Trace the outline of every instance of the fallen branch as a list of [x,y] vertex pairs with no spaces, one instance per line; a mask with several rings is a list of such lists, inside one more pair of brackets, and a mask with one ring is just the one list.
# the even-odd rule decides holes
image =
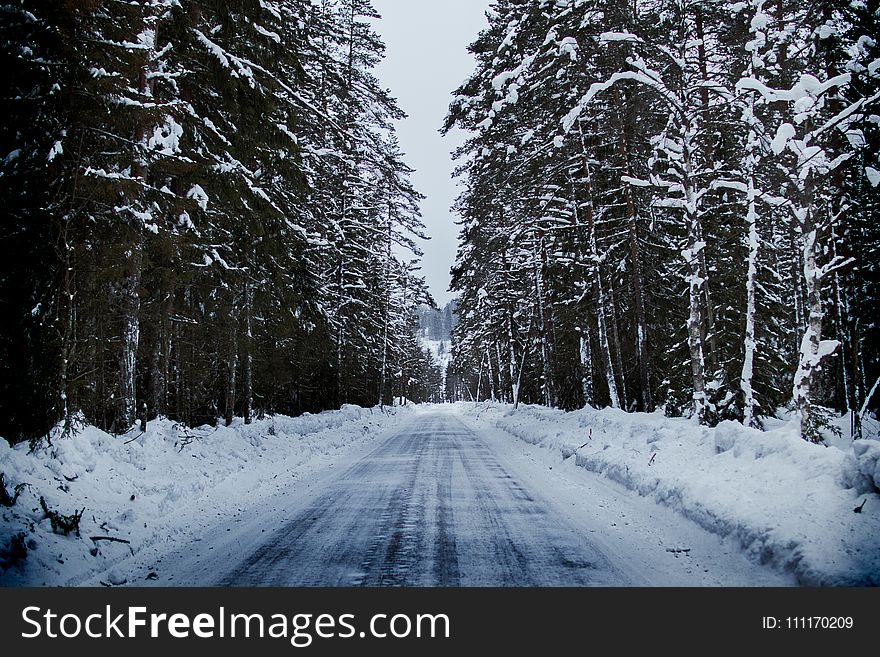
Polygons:
[[126,544],[130,544],[129,540],[114,537],[104,536],[96,536],[92,537],[89,537],[92,541],[96,543],[99,541],[106,541],[122,543]]
[[134,556],[135,552],[129,540],[108,536],[93,536],[95,537],[88,537],[95,543],[95,547],[90,550],[91,555],[96,557],[99,553],[99,550],[97,546],[98,542],[105,541],[115,543],[119,543],[127,545],[131,554]]
[[864,402],[858,414],[860,418],[864,417],[868,410],[869,403],[880,386],[880,377],[878,377],[870,391],[865,397]]
[[0,505],[10,507],[15,504],[24,488],[30,485],[26,483],[20,483],[13,487],[13,493],[10,495],[5,486],[5,474],[0,471]]
[[75,511],[72,515],[64,515],[55,510],[50,510],[47,505],[42,495],[40,498],[40,504],[44,513],[44,519],[49,519],[53,532],[58,533],[59,529],[65,536],[75,531],[78,538],[80,535],[80,521],[85,510],[85,508],[79,511]]

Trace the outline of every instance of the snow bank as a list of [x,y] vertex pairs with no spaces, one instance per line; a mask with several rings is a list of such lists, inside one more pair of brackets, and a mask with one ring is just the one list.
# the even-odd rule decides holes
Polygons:
[[[735,422],[724,422],[716,428],[701,427],[686,419],[665,417],[661,414],[629,414],[613,409],[586,409],[570,413],[527,405],[514,412],[510,406],[487,404],[460,404],[460,411],[476,423],[493,426],[528,443],[547,449],[553,459],[575,459],[576,465],[603,475],[674,509],[712,532],[737,540],[753,560],[793,572],[804,585],[880,585],[880,440],[859,440],[844,449],[811,444],[799,439],[796,422],[785,422],[767,432],[749,429]],[[853,513],[864,502],[861,512]]]
[[[294,418],[276,416],[245,425],[237,418],[231,427],[204,426],[191,430],[164,418],[149,424],[146,434],[135,430],[125,436],[114,436],[88,426],[71,438],[54,440],[53,445],[29,454],[27,444],[11,447],[0,438],[0,467],[9,494],[17,484],[27,483],[14,507],[0,506],[0,585],[75,585],[108,570],[107,583],[123,578],[113,571],[114,565],[148,546],[186,535],[282,490],[291,480],[344,449],[378,437],[410,415],[412,407],[375,409],[347,406],[339,410]],[[54,533],[38,501],[44,496],[48,509],[67,515],[84,509],[79,536]],[[27,546],[27,558],[9,567],[10,543]]]

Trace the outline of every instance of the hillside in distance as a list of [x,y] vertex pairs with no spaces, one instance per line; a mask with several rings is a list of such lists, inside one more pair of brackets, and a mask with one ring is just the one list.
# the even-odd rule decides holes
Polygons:
[[436,364],[440,366],[441,374],[445,384],[446,369],[451,359],[451,334],[458,322],[458,317],[456,313],[457,303],[454,299],[438,310],[426,306],[422,306],[418,309],[419,325],[419,337],[423,347],[430,352]]

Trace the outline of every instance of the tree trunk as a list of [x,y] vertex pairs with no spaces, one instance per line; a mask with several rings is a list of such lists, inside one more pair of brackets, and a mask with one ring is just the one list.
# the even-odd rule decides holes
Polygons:
[[236,314],[231,308],[229,321],[228,334],[227,357],[225,365],[224,410],[224,418],[226,426],[231,426],[234,418],[235,410],[236,377],[238,362],[237,326]]
[[[700,267],[704,277],[702,288],[702,301],[704,305],[704,320],[701,330],[701,339],[704,345],[708,345],[708,359],[712,374],[718,370],[718,353],[715,332],[715,314],[709,282],[709,272],[706,254],[706,246],[699,252]],[[699,240],[706,243],[703,230],[702,223],[698,217]]]
[[507,403],[508,401],[507,395],[503,379],[503,375],[501,351],[499,341],[495,340],[494,342],[496,355],[496,370],[498,374],[498,383],[499,395],[502,403]]
[[494,403],[496,400],[496,392],[493,369],[491,359],[491,342],[486,348],[487,369],[490,389],[490,398]]
[[750,173],[748,182],[747,201],[748,205],[747,216],[749,249],[746,288],[747,303],[745,327],[744,352],[744,358],[740,381],[740,387],[744,395],[743,422],[744,426],[751,427],[757,426],[756,407],[753,386],[754,364],[757,345],[756,332],[757,294],[757,283],[760,240],[757,223],[758,219],[756,205],[757,192],[754,183],[754,175]]
[[516,393],[516,397],[514,401],[514,410],[518,410],[519,398],[519,392],[521,388],[522,375],[524,368],[525,362],[528,356],[529,346],[529,340],[531,336],[532,328],[534,320],[534,317],[532,317],[527,333],[522,355],[518,371],[515,389]]
[[582,327],[579,336],[579,350],[581,370],[581,387],[583,399],[583,405],[586,407],[594,404],[594,390],[592,373],[593,369],[592,360],[592,355],[589,332],[585,322],[585,326]]
[[[649,363],[645,306],[643,297],[641,267],[637,264],[639,257],[638,240],[636,222],[634,214],[630,214],[629,218],[630,230],[631,255],[634,265],[633,280],[637,325],[637,349],[639,365],[640,388],[643,408],[648,412],[653,411],[653,402],[651,393],[648,367]],[[632,210],[631,192],[627,192],[627,199],[628,215]]]
[[480,393],[482,381],[483,371],[483,357],[481,357],[478,373],[476,389],[476,394],[474,399],[475,403],[480,401]]
[[517,373],[514,335],[513,330],[513,310],[509,307],[507,316],[508,332],[508,340],[509,362],[512,401],[515,407],[518,406],[520,385],[520,380]]
[[59,393],[61,404],[61,419],[63,423],[63,430],[62,437],[70,436],[73,429],[73,416],[71,408],[71,394],[69,378],[70,363],[74,353],[75,331],[75,282],[73,263],[71,259],[72,248],[69,241],[69,234],[70,226],[69,219],[65,219],[62,224],[61,235],[62,245],[61,266],[63,267],[62,284],[59,307],[59,318],[63,314],[62,330],[60,335],[61,359],[59,373]]
[[119,357],[118,408],[115,429],[118,433],[125,433],[135,422],[137,409],[136,372],[136,364],[139,339],[140,289],[143,264],[143,236],[140,228],[134,228],[135,235],[126,254],[125,271],[119,289],[119,304],[121,309],[122,321]]
[[[178,321],[173,324],[173,354],[172,358],[173,364],[174,406],[173,411],[176,418],[188,424],[192,423],[187,401],[187,391],[188,383],[185,372],[184,348],[187,342],[187,323]],[[183,289],[178,292],[178,301],[177,306],[181,308],[184,314],[191,310],[190,297],[190,289],[187,284]]]
[[[508,336],[509,368],[511,387],[511,396],[515,409],[519,404],[520,379],[517,373],[514,326],[514,308],[513,301],[509,301],[507,305],[506,317]],[[502,252],[502,261],[507,280],[509,280],[509,275],[506,254]]]
[[392,238],[391,213],[392,211],[390,199],[388,205],[388,224],[387,228],[384,271],[385,303],[383,322],[383,331],[378,403],[381,408],[384,404],[384,396],[386,381],[387,364],[389,341],[389,333],[391,298],[390,270],[392,258]]
[[[698,58],[701,80],[707,83],[700,86],[701,98],[701,111],[702,130],[704,137],[705,161],[709,163],[715,163],[715,136],[712,130],[708,85],[712,82],[709,77],[705,41],[704,19],[703,10],[699,3],[694,4],[696,34],[698,42]],[[711,290],[707,280],[704,284],[703,289],[705,300],[705,324],[703,336],[704,345],[708,341],[709,349],[709,362],[713,372],[718,370],[718,352],[715,333],[715,311],[712,299]],[[708,268],[705,247],[700,253],[700,264],[703,272],[708,273]],[[700,239],[705,240],[701,227]]]
[[[697,52],[698,56],[698,63],[702,81],[710,82],[708,73],[707,58],[707,53],[705,43],[705,35],[703,9],[695,2],[694,7],[695,28],[698,44]],[[709,87],[701,84],[700,91],[704,127],[710,126],[709,113],[710,108],[709,95]],[[707,134],[707,161],[714,161],[713,150],[712,135]]]
[[813,398],[816,386],[815,373],[821,368],[822,360],[839,348],[840,343],[836,341],[821,341],[824,313],[822,301],[822,284],[823,270],[818,266],[819,248],[817,244],[818,232],[814,222],[812,204],[812,182],[808,177],[804,184],[803,203],[795,212],[802,233],[803,257],[803,280],[807,294],[807,302],[809,311],[808,324],[801,341],[798,368],[794,378],[793,397],[801,418],[801,434],[803,438],[812,442],[822,442],[821,430],[824,420],[821,413],[816,410]]
[[148,370],[149,390],[146,415],[150,418],[156,418],[160,413],[161,402],[164,392],[164,384],[162,366],[162,350],[163,340],[161,334],[162,325],[161,318],[156,318],[156,323],[151,332],[151,336]]
[[341,250],[344,246],[340,244],[340,251],[337,275],[337,288],[339,296],[336,309],[336,317],[337,325],[336,330],[335,359],[336,371],[335,394],[334,404],[338,406],[343,403],[343,378],[345,326],[345,322],[343,317],[344,299],[345,288],[344,287],[344,262]]
[[[643,410],[653,413],[654,407],[650,378],[650,360],[648,344],[646,312],[643,289],[643,276],[639,243],[637,219],[631,186],[624,183],[626,207],[626,215],[630,246],[630,254],[632,266],[632,281],[637,330],[636,345],[638,361],[640,392]],[[621,137],[619,144],[620,153],[624,160],[628,174],[631,175],[625,137]]]
[[[619,317],[617,307],[613,275],[608,280],[608,315],[606,320],[610,320],[611,337],[610,350],[611,357],[616,368],[616,376],[614,371],[611,372],[611,381],[614,382],[621,408],[625,410],[629,409],[627,394],[627,383],[620,345]],[[608,339],[608,329],[606,325],[606,339]],[[619,375],[619,386],[616,384]]]
[[[855,408],[853,397],[852,383],[849,376],[848,363],[850,356],[849,333],[846,329],[849,313],[848,305],[838,273],[834,272],[833,286],[836,303],[837,315],[837,335],[841,345],[839,374],[841,378],[842,392],[842,411],[848,413]],[[837,256],[836,239],[833,243],[835,257]]]
[[685,145],[684,159],[685,173],[684,185],[685,191],[685,210],[688,234],[688,246],[684,253],[690,273],[687,278],[689,293],[689,313],[687,325],[689,351],[693,385],[693,413],[698,422],[704,425],[707,421],[708,409],[705,384],[705,369],[703,345],[702,314],[703,289],[707,282],[707,274],[702,270],[700,254],[705,247],[705,243],[700,239],[701,234],[696,196],[693,189],[691,174],[691,157],[689,146]]
[[251,424],[253,419],[253,328],[252,324],[253,306],[253,283],[248,279],[245,283],[243,312],[244,316],[244,328],[241,349],[243,354],[242,371],[243,418],[246,425]]
[[169,335],[171,320],[170,316],[173,305],[173,294],[171,289],[160,289],[160,299],[156,301],[156,315],[148,328],[149,351],[148,378],[147,415],[150,420],[166,414],[166,403],[168,391],[168,369],[170,341]]
[[[118,432],[123,433],[133,426],[137,413],[136,367],[140,330],[140,291],[143,268],[143,253],[145,245],[143,219],[136,215],[132,223],[130,237],[124,229],[123,238],[128,247],[124,252],[123,274],[118,287],[119,304],[121,311],[121,334],[119,360],[118,405],[115,427]],[[139,37],[142,42],[149,44],[145,51],[145,61],[139,72],[137,83],[139,94],[152,98],[154,89],[152,56],[156,53],[156,41],[158,30],[153,16],[145,15],[143,19],[142,31]],[[148,116],[146,121],[142,120],[136,125],[133,136],[138,148],[134,153],[132,164],[132,176],[143,183],[147,183],[149,176],[148,162],[141,158],[141,154],[151,150],[147,138],[151,120]]]
[[546,260],[546,249],[543,235],[539,232],[538,252],[535,264],[535,278],[537,313],[539,327],[544,381],[543,385],[545,405],[549,407],[555,407],[555,393],[553,383],[553,369],[551,357],[551,347],[549,343],[549,315],[545,305],[544,278],[544,271]]
[[818,364],[822,327],[823,313],[821,301],[821,290],[816,272],[817,268],[816,255],[816,243],[817,235],[815,229],[811,229],[803,238],[804,280],[806,286],[809,306],[809,322],[802,338],[799,356],[799,365],[794,379],[793,396],[801,417],[801,433],[803,437],[814,442],[820,441],[814,422],[811,393],[813,374],[815,368]]

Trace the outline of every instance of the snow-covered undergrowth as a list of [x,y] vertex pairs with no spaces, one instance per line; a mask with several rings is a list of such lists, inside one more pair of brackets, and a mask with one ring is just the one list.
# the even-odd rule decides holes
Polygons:
[[[284,489],[294,479],[344,450],[382,436],[410,415],[411,407],[371,409],[347,406],[340,410],[293,418],[276,415],[247,425],[237,418],[231,427],[204,426],[191,430],[163,418],[149,424],[146,434],[135,429],[125,436],[114,436],[88,426],[71,438],[57,440],[29,455],[27,443],[12,448],[0,438],[0,467],[8,494],[19,484],[25,484],[14,506],[0,506],[0,585],[76,585],[107,571],[107,583],[115,584],[114,565],[146,547],[191,537],[201,529]],[[39,501],[43,496],[48,510],[67,516],[84,510],[79,526],[80,537],[53,529]]]
[[798,438],[796,422],[784,422],[763,433],[729,421],[714,428],[701,427],[688,420],[655,414],[629,414],[613,409],[586,409],[569,413],[542,407],[522,406],[514,413],[511,406],[496,404],[459,404],[461,412],[479,425],[493,426],[528,443],[547,449],[549,460],[574,459],[577,465],[602,475],[674,509],[711,531],[739,542],[753,560],[791,571],[805,586],[880,585],[880,440],[839,441],[832,448],[808,443]]

